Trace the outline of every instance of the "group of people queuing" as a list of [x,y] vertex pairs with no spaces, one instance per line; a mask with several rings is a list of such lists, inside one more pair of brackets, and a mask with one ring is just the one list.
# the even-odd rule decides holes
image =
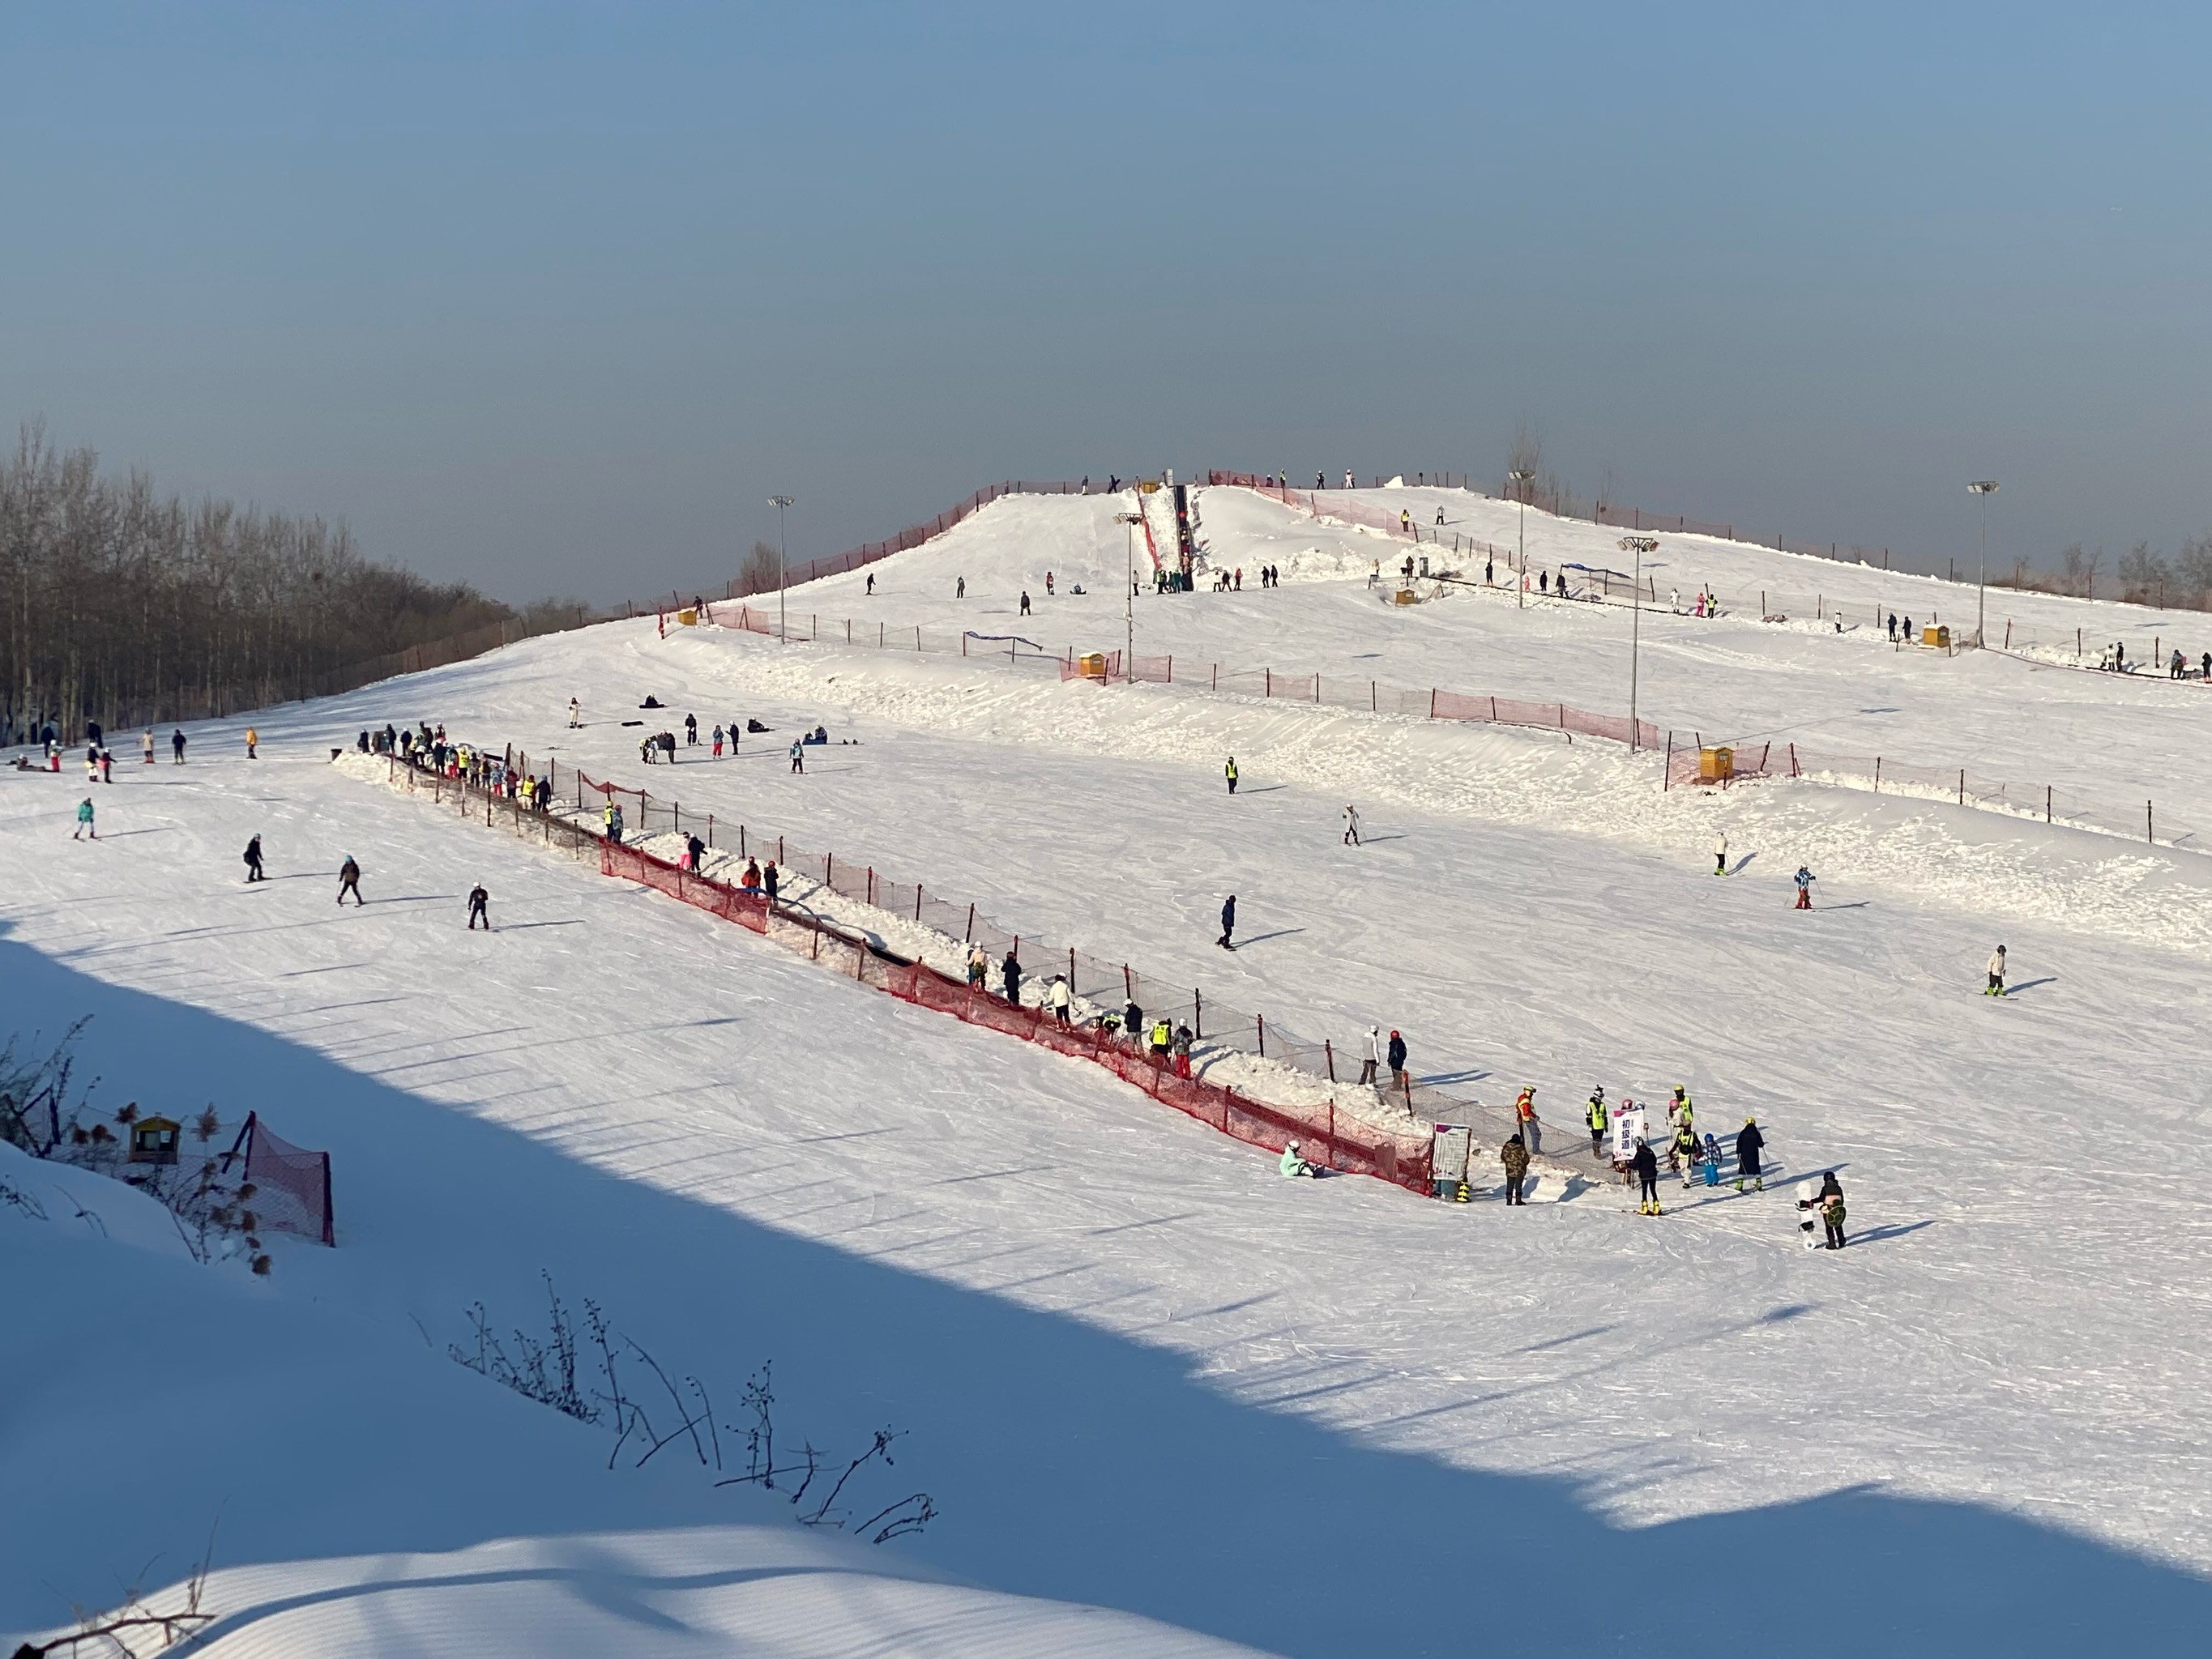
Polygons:
[[498,799],[516,800],[526,811],[549,811],[553,799],[550,778],[532,775],[516,762],[511,747],[495,753],[481,746],[448,739],[444,724],[424,721],[405,730],[388,723],[380,731],[363,730],[356,736],[357,752],[392,756],[419,771],[465,783]]

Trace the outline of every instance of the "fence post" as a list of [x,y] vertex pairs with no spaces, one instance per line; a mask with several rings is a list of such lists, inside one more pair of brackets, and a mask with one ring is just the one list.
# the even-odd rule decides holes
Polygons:
[[963,936],[963,942],[973,942],[973,929],[975,916],[975,907],[972,902],[969,908],[966,927]]
[[1965,791],[1964,787],[1965,779],[1965,771],[1962,767],[1960,774],[1959,790],[1959,804],[1963,806]]
[[1795,753],[1794,740],[1789,745],[1791,769],[1790,775],[1794,780],[1800,775],[1797,760]]
[[1197,1037],[1203,1037],[1202,1012],[1202,999],[1200,992],[1197,988],[1194,988],[1194,1035]]
[[740,844],[738,851],[741,859],[745,856],[745,848],[746,835],[745,827],[740,823]]
[[1436,718],[1436,708],[1437,695],[1436,689],[1432,688],[1431,707],[1429,717],[1432,719]]
[[823,885],[834,890],[834,854],[824,854],[824,872]]
[[2046,825],[2050,824],[2052,821],[2052,791],[2051,786],[2046,785]]
[[1670,787],[1671,780],[1671,759],[1673,743],[1673,734],[1670,727],[1667,732],[1665,765],[1662,773],[1662,793],[1666,793]]
[[1322,679],[1318,672],[1316,676],[1316,696],[1315,700],[1317,705],[1322,702]]
[[1376,683],[1370,679],[1370,712],[1379,712],[1379,699],[1376,689]]
[[1881,777],[1881,757],[1878,755],[1875,758],[1875,764],[1874,780],[1874,791],[1878,793]]
[[1255,1014],[1255,1018],[1258,1036],[1259,1053],[1261,1057],[1265,1057],[1265,1036],[1264,1018]]
[[876,902],[876,887],[875,872],[871,866],[866,868],[867,902],[872,907]]
[[1333,1083],[1335,1079],[1333,1058],[1333,1049],[1330,1041],[1325,1038],[1324,1042],[1324,1055],[1327,1076]]
[[1272,697],[1272,669],[1263,669],[1263,697]]
[[918,924],[921,921],[923,894],[922,884],[916,883],[915,894],[915,920]]
[[2153,803],[2149,800],[2146,800],[2146,826],[2147,842],[2154,845],[2154,835],[2153,812]]

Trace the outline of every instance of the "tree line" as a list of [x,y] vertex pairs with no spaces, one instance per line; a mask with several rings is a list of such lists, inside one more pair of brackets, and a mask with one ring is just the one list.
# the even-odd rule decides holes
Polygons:
[[[15,453],[0,460],[0,742],[24,741],[48,723],[70,741],[92,720],[112,730],[198,718],[350,688],[408,666],[407,650],[478,629],[485,643],[583,620],[583,606],[548,600],[520,613],[465,583],[438,583],[364,557],[346,526],[159,492],[146,474],[104,475],[92,449],[58,450],[34,424],[22,428]],[[440,659],[474,653],[447,648]]]

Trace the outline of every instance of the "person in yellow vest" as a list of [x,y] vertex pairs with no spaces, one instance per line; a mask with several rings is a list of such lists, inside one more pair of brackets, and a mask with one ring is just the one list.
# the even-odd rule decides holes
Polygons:
[[256,758],[256,751],[258,742],[258,732],[255,728],[249,726],[245,734],[245,738],[248,760]]
[[1227,758],[1224,767],[1224,775],[1228,793],[1233,796],[1236,792],[1238,778],[1238,769],[1233,755]]
[[1601,1086],[1594,1090],[1586,1110],[1586,1121],[1590,1133],[1592,1155],[1602,1155],[1605,1135],[1609,1125],[1608,1113]]

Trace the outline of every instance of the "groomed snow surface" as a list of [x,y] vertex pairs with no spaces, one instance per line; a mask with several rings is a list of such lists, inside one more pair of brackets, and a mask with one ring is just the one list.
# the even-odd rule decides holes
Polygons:
[[[241,720],[193,728],[190,765],[141,767],[125,740],[94,844],[69,839],[82,775],[0,774],[5,1027],[28,1042],[91,1016],[78,1048],[99,1106],[245,1115],[334,1158],[338,1249],[278,1237],[270,1277],[191,1261],[160,1211],[119,1185],[0,1152],[9,1339],[0,1358],[0,1624],[15,1641],[143,1584],[158,1604],[215,1537],[209,1654],[1365,1654],[2197,1651],[2212,1611],[2206,1392],[2206,1014],[2212,859],[1927,801],[1802,783],[1662,793],[1656,763],[1602,744],[1210,695],[1195,686],[1064,684],[976,661],[644,623],[608,625],[257,719],[263,758],[244,759]],[[1437,1205],[1366,1180],[1301,1182],[1088,1066],[884,998],[738,928],[329,763],[329,750],[390,719],[520,748],[971,897],[992,918],[1320,1030],[1404,1030],[1416,1073],[1491,1103],[1534,1083],[1553,1137],[1572,1137],[1589,1086],[1656,1100],[1684,1082],[1723,1140],[1756,1114],[1784,1170],[1765,1194],[1662,1185],[1668,1214],[1645,1219],[1612,1187],[1528,1207]],[[1739,737],[1760,724],[1940,766],[1953,745],[2189,807],[2205,694],[1999,658],[1896,653],[1854,635],[1647,615],[1642,713]],[[1139,651],[1613,707],[1620,615],[1477,595],[1386,608],[1363,574],[1399,544],[1219,489],[1200,495],[1204,533],[1246,589],[1137,601]],[[725,1462],[741,1466],[744,1382],[772,1360],[778,1441],[851,1456],[890,1425],[896,1466],[857,1475],[848,1520],[927,1491],[939,1517],[882,1546],[795,1523],[787,1492],[720,1486],[685,1444],[609,1469],[611,1436],[488,1382],[447,1358],[480,1302],[497,1330],[544,1331],[545,1277],[713,1395]],[[790,596],[793,609],[1112,649],[1122,630],[1121,500],[1010,498],[916,551]],[[725,759],[639,767],[636,720],[678,728],[684,712],[774,726]],[[1808,560],[1698,543],[1680,585],[1805,586]],[[1834,1167],[1850,1194],[1850,1249],[1801,1250],[1791,1187]],[[1496,503],[1412,489],[1361,494],[1431,523],[1438,501],[1501,543]],[[2122,608],[2046,600],[2100,636],[2129,632]],[[791,776],[782,745],[818,721],[840,739]],[[1983,957],[2008,944],[2014,994],[1979,996]],[[1244,949],[1215,949],[1213,912],[1235,891]],[[369,904],[338,910],[334,869],[351,854]],[[482,881],[497,930],[464,932],[461,896]],[[259,832],[274,880],[246,888],[238,852]],[[1818,874],[1813,912],[1788,908],[1800,862]],[[1369,845],[1340,844],[1344,803],[1359,804]]]

